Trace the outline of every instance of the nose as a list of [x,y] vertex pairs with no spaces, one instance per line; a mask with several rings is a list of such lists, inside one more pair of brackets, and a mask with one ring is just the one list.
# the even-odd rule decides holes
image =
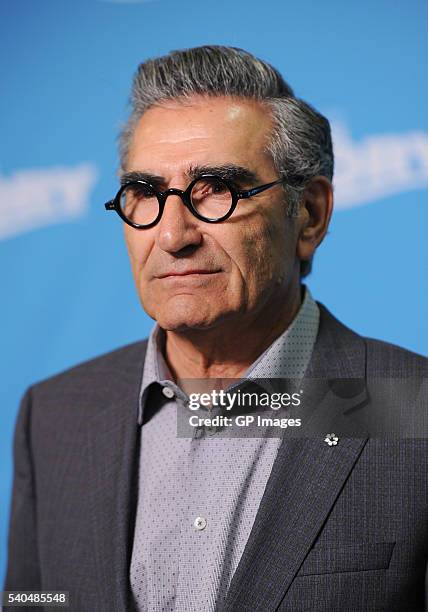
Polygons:
[[189,247],[196,247],[200,245],[202,240],[202,234],[199,228],[199,223],[195,216],[188,210],[180,196],[171,193],[166,199],[162,217],[157,226],[157,238],[158,246],[163,250],[171,254],[176,254]]

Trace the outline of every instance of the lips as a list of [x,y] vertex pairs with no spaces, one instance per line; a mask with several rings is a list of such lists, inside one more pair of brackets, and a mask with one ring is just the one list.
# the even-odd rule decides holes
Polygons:
[[157,276],[159,279],[171,277],[183,277],[191,275],[203,275],[214,274],[220,271],[218,270],[195,269],[191,269],[183,271],[177,272],[179,271],[173,271],[167,272]]

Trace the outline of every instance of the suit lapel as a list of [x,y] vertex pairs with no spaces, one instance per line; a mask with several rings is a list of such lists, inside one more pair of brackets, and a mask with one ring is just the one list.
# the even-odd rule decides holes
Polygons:
[[330,447],[320,439],[295,439],[283,443],[275,463],[246,548],[231,585],[224,609],[230,611],[270,612],[277,609],[328,515],[365,443],[366,439],[345,439],[335,447]]
[[139,441],[137,421],[138,399],[145,354],[145,344],[139,343],[138,352],[132,354],[114,364],[105,382],[107,395],[105,403],[101,405],[99,411],[85,423],[89,461],[88,474],[93,530],[95,540],[93,553],[98,571],[97,581],[99,592],[100,609],[131,610],[129,580],[129,569],[131,557],[137,498]]
[[[358,432],[358,436],[347,437],[347,421],[344,414],[366,401],[365,385],[359,384],[365,379],[365,344],[363,339],[339,323],[320,303],[320,326],[312,357],[305,376],[304,387],[306,393],[304,414],[308,417],[304,437],[285,436],[275,461],[247,544],[232,581],[223,608],[224,612],[250,611],[270,612],[277,609],[321,529],[344,484],[367,442],[366,432]],[[337,446],[329,446],[324,440],[326,434],[335,432],[340,438]],[[356,384],[343,384],[343,379],[356,381]],[[334,425],[336,432],[328,429]]]

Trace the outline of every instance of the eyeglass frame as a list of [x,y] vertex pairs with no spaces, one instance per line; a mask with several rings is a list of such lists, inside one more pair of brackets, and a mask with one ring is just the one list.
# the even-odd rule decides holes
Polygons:
[[[280,183],[285,183],[287,179],[284,177],[272,182],[257,186],[247,190],[237,190],[231,181],[214,174],[201,174],[191,181],[187,188],[184,191],[176,188],[170,188],[164,191],[158,191],[149,181],[141,180],[128,181],[122,185],[113,199],[104,204],[106,210],[115,210],[122,220],[135,229],[149,229],[158,223],[162,217],[168,195],[178,195],[186,207],[195,217],[204,222],[211,223],[217,223],[222,222],[231,216],[237,205],[239,200],[243,199],[247,199],[264,191]],[[195,184],[200,180],[206,178],[218,180],[227,186],[232,196],[232,202],[229,211],[221,217],[214,219],[207,218],[199,214],[197,210],[193,207],[191,200],[191,192]],[[120,199],[124,190],[134,184],[140,184],[148,186],[157,198],[159,205],[159,212],[155,220],[147,224],[139,224],[132,221],[125,216],[120,205]]]

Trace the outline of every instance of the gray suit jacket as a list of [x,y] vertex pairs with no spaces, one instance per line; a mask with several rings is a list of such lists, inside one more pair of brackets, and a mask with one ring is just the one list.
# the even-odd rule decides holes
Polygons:
[[[272,470],[250,537],[233,580],[222,612],[272,612],[276,610],[294,612],[422,611],[424,607],[424,580],[428,550],[428,442],[424,439],[377,439],[362,435],[341,437],[336,447],[329,446],[320,435],[283,442]],[[139,438],[137,424],[138,396],[147,342],[140,341],[93,359],[31,386],[22,398],[16,425],[14,444],[14,475],[9,537],[9,553],[5,590],[69,590],[72,612],[98,612],[134,610],[128,578],[135,519]],[[351,379],[364,382],[368,377],[410,377],[420,382],[427,376],[427,359],[390,344],[363,338],[344,326],[321,304],[320,328],[307,376],[322,379]],[[344,393],[325,393],[315,397],[315,414],[350,414],[362,407],[367,413],[386,407],[372,401],[364,385],[354,384]]]

